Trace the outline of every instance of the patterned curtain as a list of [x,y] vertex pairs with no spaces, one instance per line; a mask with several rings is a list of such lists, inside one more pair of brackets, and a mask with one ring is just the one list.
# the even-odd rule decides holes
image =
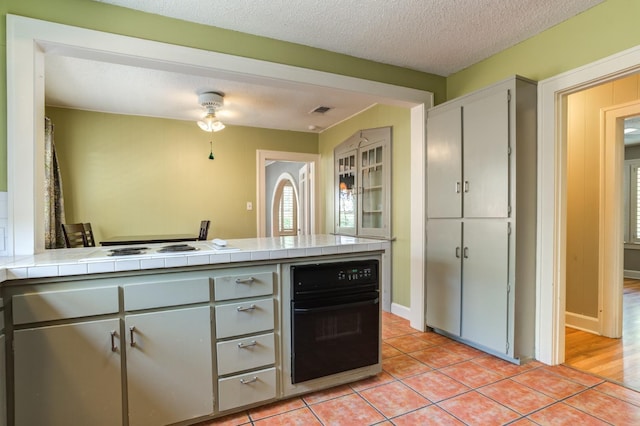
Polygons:
[[45,116],[45,213],[45,249],[65,248],[65,243],[61,225],[65,221],[63,196],[61,176],[54,145],[54,127],[49,118]]

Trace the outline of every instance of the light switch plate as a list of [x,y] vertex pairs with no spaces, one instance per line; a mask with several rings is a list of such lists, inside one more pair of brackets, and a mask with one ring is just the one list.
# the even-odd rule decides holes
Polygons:
[[247,202],[246,204],[246,208],[248,211],[252,210],[253,206],[252,207],[252,202]]

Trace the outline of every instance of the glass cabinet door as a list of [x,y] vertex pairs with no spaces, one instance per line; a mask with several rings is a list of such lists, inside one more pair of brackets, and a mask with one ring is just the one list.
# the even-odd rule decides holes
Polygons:
[[362,165],[361,172],[362,194],[362,227],[367,228],[382,228],[382,193],[383,189],[382,185],[381,176],[383,167],[382,160],[382,146],[367,149],[362,151]]
[[385,192],[389,190],[385,184],[386,161],[383,144],[375,144],[360,149],[360,177],[361,195],[360,218],[360,234],[367,235],[384,236],[386,232],[385,214],[386,210],[386,196]]
[[336,194],[336,204],[337,208],[336,215],[336,232],[343,234],[355,234],[356,228],[357,193],[356,178],[357,174],[356,161],[356,151],[351,151],[342,154],[336,158],[337,183]]

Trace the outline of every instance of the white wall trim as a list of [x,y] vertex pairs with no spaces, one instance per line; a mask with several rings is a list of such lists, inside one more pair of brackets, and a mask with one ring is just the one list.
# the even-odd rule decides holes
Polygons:
[[391,306],[391,313],[405,319],[409,320],[411,317],[411,310],[410,308],[396,303],[392,303]]
[[565,315],[565,326],[600,335],[600,322],[598,318],[590,317],[578,314],[567,312]]
[[8,215],[8,192],[0,192],[0,256],[4,256],[8,255]]
[[410,213],[410,233],[411,237],[410,246],[410,326],[418,330],[426,331],[426,291],[425,287],[426,271],[426,152],[425,130],[426,126],[426,107],[431,107],[433,103],[414,107],[411,111],[411,175],[410,192],[411,196]]
[[617,54],[539,82],[538,90],[538,204],[536,302],[536,360],[553,365],[564,362],[564,323],[566,284],[565,280],[566,270],[566,105],[565,98],[567,94],[580,90],[636,72],[640,67],[640,45]]
[[625,269],[623,273],[624,278],[635,279],[640,279],[640,271],[636,270],[627,270]]
[[380,103],[411,108],[422,105],[432,106],[433,94],[425,91],[319,71],[219,53],[81,28],[7,14],[7,120],[9,216],[8,238],[11,254],[33,254],[44,250],[43,212],[39,205],[43,168],[41,151],[45,134],[41,124],[44,118],[44,62],[47,54],[78,57],[176,72],[213,75],[234,80],[293,86],[310,84],[344,91],[346,93],[362,93],[375,97]]

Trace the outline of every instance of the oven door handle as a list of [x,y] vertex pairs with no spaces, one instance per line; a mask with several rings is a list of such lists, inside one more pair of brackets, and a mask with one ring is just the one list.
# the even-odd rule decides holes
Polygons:
[[348,303],[336,305],[325,306],[309,308],[298,308],[294,307],[294,313],[299,314],[307,314],[319,312],[323,312],[339,310],[371,305],[375,305],[379,303],[379,298],[374,298],[376,299],[371,299],[352,303]]

